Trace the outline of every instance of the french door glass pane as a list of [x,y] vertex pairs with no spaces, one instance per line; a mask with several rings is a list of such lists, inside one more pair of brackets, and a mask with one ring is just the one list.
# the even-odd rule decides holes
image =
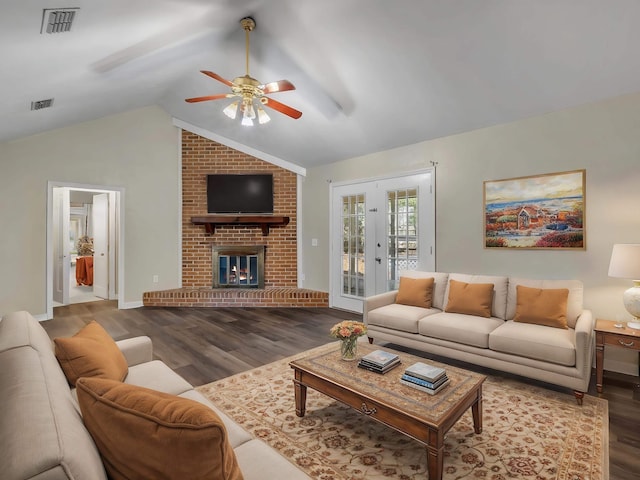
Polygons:
[[364,235],[365,229],[365,196],[362,194],[342,197],[342,223],[343,227],[342,238],[342,293],[355,296],[364,296],[365,288],[365,239]]
[[399,278],[398,272],[402,270],[416,270],[418,263],[418,188],[392,191],[387,191],[387,209],[388,281],[388,289],[392,290],[398,288]]

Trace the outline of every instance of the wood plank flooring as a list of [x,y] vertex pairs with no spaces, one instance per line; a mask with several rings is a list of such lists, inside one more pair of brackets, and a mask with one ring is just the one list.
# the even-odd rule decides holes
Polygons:
[[[51,337],[72,335],[89,321],[95,319],[117,340],[146,334],[152,339],[156,358],[161,359],[193,385],[200,385],[293,355],[334,340],[328,334],[329,328],[337,322],[346,319],[360,320],[362,316],[338,310],[323,308],[180,308],[147,307],[119,311],[115,301],[100,301],[54,308],[54,319],[41,323]],[[610,480],[640,480],[640,391],[632,386],[639,378],[605,372],[605,385],[602,397],[609,401]],[[496,375],[509,375],[472,365],[445,359],[449,363],[473,370]],[[597,396],[593,374],[588,394]],[[399,346],[388,345],[393,348],[418,353]],[[559,388],[537,382],[529,381],[550,388]],[[434,356],[421,354],[429,359]]]

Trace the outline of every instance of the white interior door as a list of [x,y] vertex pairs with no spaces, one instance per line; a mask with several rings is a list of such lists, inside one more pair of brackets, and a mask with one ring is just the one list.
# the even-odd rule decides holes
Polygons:
[[330,280],[330,306],[358,312],[362,312],[362,300],[369,296],[397,288],[400,270],[435,270],[435,216],[432,171],[359,183],[332,186],[331,193],[332,210],[331,215],[332,234]]
[[98,297],[105,299],[109,298],[109,207],[108,193],[93,195],[92,221],[94,244],[94,265],[93,294]]
[[53,245],[54,271],[53,300],[64,305],[69,304],[70,248],[70,210],[69,189],[65,187],[59,187],[52,190],[53,196]]

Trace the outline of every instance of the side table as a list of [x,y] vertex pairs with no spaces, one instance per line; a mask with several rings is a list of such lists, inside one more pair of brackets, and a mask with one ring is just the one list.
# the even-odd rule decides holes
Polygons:
[[596,387],[598,393],[602,393],[603,383],[603,372],[604,350],[605,345],[612,346],[634,350],[640,352],[640,330],[628,328],[624,322],[622,322],[622,328],[614,326],[621,323],[609,320],[597,319],[595,328],[596,338]]

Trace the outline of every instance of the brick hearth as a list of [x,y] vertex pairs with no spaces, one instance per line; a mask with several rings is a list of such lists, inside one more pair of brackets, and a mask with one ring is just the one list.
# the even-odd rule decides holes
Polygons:
[[305,289],[289,288],[243,289],[229,289],[184,288],[143,293],[143,306],[176,307],[310,307],[328,307],[328,293]]

